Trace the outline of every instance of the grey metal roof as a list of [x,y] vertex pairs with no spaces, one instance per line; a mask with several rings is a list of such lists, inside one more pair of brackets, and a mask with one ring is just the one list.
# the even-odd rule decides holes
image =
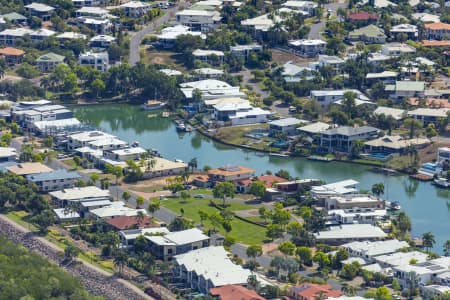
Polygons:
[[77,179],[82,177],[76,172],[72,172],[68,171],[65,169],[59,169],[53,171],[35,174],[29,175],[26,176],[26,179],[32,182],[48,181],[52,180],[73,179]]
[[379,129],[369,126],[354,127],[346,126],[342,126],[334,128],[324,131],[323,134],[330,135],[338,134],[343,135],[349,136],[363,134],[374,132],[377,132]]

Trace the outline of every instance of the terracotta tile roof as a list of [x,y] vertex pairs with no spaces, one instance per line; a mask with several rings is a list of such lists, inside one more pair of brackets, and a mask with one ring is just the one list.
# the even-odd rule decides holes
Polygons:
[[440,22],[438,23],[430,23],[424,24],[425,29],[436,30],[450,30],[450,24]]
[[193,180],[195,181],[202,182],[208,182],[209,180],[209,176],[205,175],[198,175],[196,176],[195,176]]
[[333,290],[331,286],[328,284],[322,285],[310,283],[306,283],[299,286],[291,287],[289,292],[292,294],[299,296],[306,300],[314,300],[322,293],[325,298],[332,297],[337,297],[342,296],[342,292],[339,290]]
[[[425,104],[427,107],[434,108],[450,108],[450,103],[448,99],[428,98],[426,99],[425,100]],[[421,103],[420,102],[418,98],[409,98],[408,100],[408,104],[413,106],[417,106]]]
[[348,19],[353,20],[376,20],[378,19],[378,15],[377,14],[373,14],[365,12],[359,12],[357,13],[352,13],[347,16]]
[[151,221],[151,220],[148,216],[144,216],[144,217],[140,223],[138,225],[138,218],[135,216],[119,216],[106,220],[106,223],[118,230],[121,230],[137,228],[147,228],[154,227],[154,226]]
[[15,48],[9,47],[4,48],[0,49],[0,55],[11,56],[20,56],[25,54],[25,51]]
[[420,42],[422,46],[429,47],[449,47],[450,45],[450,40],[424,40]]
[[273,175],[263,175],[257,177],[257,180],[263,181],[268,188],[272,187],[273,182],[281,183],[282,182],[286,182],[287,180],[281,177]]
[[214,296],[218,296],[222,300],[264,300],[266,299],[258,295],[255,291],[251,290],[239,285],[226,285],[224,286],[210,289],[210,293]]
[[253,169],[241,166],[226,166],[218,168],[209,170],[208,173],[210,175],[214,175],[231,176],[241,174],[246,174],[255,172],[255,170]]

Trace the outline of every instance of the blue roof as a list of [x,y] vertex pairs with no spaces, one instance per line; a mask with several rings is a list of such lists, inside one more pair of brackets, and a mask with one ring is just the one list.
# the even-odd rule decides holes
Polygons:
[[68,171],[65,169],[59,169],[52,171],[29,175],[26,176],[26,179],[32,182],[36,182],[53,180],[72,179],[77,179],[82,177],[76,172],[72,171]]

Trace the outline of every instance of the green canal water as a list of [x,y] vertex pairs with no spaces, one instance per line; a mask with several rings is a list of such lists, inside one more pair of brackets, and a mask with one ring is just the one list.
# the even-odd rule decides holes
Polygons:
[[318,178],[328,182],[332,182],[351,178],[360,182],[359,188],[369,190],[373,183],[383,182],[385,186],[385,198],[391,201],[399,201],[404,211],[410,216],[413,224],[412,236],[420,236],[425,232],[431,231],[436,237],[435,251],[441,253],[443,243],[450,238],[450,191],[437,188],[428,183],[411,180],[406,176],[387,176],[371,172],[366,166],[335,162],[330,163],[310,161],[303,158],[292,158],[276,157],[223,145],[213,141],[195,132],[182,134],[177,133],[174,123],[168,118],[162,118],[158,112],[143,112],[137,106],[120,105],[106,105],[102,106],[86,106],[74,108],[75,116],[84,122],[95,126],[105,131],[116,135],[120,138],[129,142],[138,141],[142,147],[156,149],[167,159],[180,159],[186,162],[193,158],[197,158],[199,167],[206,165],[216,167],[228,164],[241,164],[255,169],[258,174],[270,169],[273,173],[280,169],[287,169],[292,176],[302,178]]

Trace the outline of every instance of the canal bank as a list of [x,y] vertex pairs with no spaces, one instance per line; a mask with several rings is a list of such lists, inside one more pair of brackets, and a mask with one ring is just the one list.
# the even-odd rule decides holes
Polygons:
[[142,147],[156,149],[164,156],[169,159],[181,159],[187,162],[193,158],[197,158],[199,168],[208,165],[215,167],[230,164],[241,164],[255,169],[258,175],[268,170],[275,172],[281,169],[287,170],[293,177],[306,178],[318,178],[328,182],[337,181],[348,178],[352,178],[360,182],[359,189],[369,190],[374,183],[383,182],[385,186],[385,198],[391,201],[399,201],[403,209],[411,218],[413,225],[413,236],[420,236],[423,232],[432,231],[436,237],[436,245],[435,250],[442,253],[441,248],[446,239],[450,239],[450,191],[439,189],[428,183],[411,180],[405,176],[389,176],[371,172],[371,167],[367,166],[340,162],[324,162],[310,161],[305,158],[295,157],[279,157],[229,146],[214,141],[196,132],[188,133],[177,133],[175,125],[170,118],[165,118],[142,111],[137,106],[121,105],[110,105],[106,106],[82,106],[73,108],[76,117],[83,121],[116,135],[122,139],[131,142],[138,141]]

